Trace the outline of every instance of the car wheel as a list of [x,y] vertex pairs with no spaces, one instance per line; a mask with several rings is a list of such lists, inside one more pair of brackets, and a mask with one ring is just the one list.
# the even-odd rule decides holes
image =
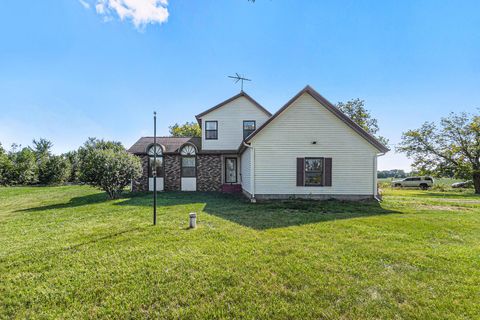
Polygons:
[[399,188],[400,187],[403,185],[397,183],[396,185],[395,183],[395,187]]
[[421,184],[420,187],[422,190],[427,190],[428,189],[428,185],[424,184]]

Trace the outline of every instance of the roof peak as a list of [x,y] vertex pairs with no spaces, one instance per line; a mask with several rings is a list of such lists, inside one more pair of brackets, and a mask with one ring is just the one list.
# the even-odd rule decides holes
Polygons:
[[270,117],[273,115],[266,109],[261,105],[247,93],[245,91],[241,90],[239,93],[229,98],[209,109],[195,116],[198,122],[200,123],[200,118],[209,113],[224,106],[229,103],[243,96],[244,97],[248,100],[254,105],[269,116]]
[[379,150],[383,152],[389,151],[388,147],[385,146],[372,135],[357,124],[336,107],[319,93],[308,84],[293,97],[281,108],[270,118],[261,126],[250,135],[245,141],[248,142],[260,131],[265,127],[298,99],[302,94],[307,93],[315,99],[319,103],[325,107],[331,112],[365,139]]

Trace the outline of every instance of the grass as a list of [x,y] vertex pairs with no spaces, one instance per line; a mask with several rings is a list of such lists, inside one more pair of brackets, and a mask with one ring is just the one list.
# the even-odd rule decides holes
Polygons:
[[[159,193],[158,225],[153,228],[150,195],[127,196],[110,202],[103,193],[84,186],[38,188],[0,188],[0,317],[5,319],[96,318],[124,319],[129,318],[273,318],[358,319],[362,318],[469,319],[480,317],[480,201],[471,191],[447,192],[385,189],[384,202],[296,202],[251,204],[236,196],[195,193]],[[198,229],[187,230],[188,212],[198,211]]]

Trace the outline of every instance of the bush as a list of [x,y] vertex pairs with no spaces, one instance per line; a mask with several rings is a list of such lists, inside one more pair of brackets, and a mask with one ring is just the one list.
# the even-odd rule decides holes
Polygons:
[[9,158],[11,162],[11,167],[8,174],[8,184],[32,184],[37,182],[38,178],[38,170],[35,153],[31,149],[26,147],[20,150],[21,151],[16,151],[15,145],[13,149],[9,154]]
[[1,144],[0,145],[0,185],[8,185],[10,180],[10,171],[11,173],[13,167],[13,163],[12,162],[3,148]]
[[51,156],[43,160],[39,166],[38,180],[42,184],[60,184],[68,181],[70,175],[71,165],[65,157],[61,156]]
[[79,153],[82,154],[80,165],[80,181],[101,189],[107,192],[108,196],[112,199],[118,198],[125,187],[130,184],[132,179],[140,178],[142,171],[141,163],[139,158],[126,152],[125,150],[117,148],[105,149],[92,147],[86,144]]
[[69,177],[67,181],[74,183],[75,183],[79,181],[79,156],[77,151],[71,151],[66,153],[65,152],[64,156],[69,163],[70,167],[70,172]]

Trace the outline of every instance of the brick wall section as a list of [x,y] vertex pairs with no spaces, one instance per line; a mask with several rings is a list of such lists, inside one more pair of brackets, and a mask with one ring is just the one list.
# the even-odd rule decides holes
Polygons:
[[222,181],[221,182],[222,172],[222,163],[220,155],[203,155],[201,154],[197,156],[197,191],[221,191]]
[[135,192],[139,192],[148,191],[148,156],[144,155],[145,156],[138,156],[141,160],[143,172],[141,178],[137,179],[132,182],[132,191]]
[[[222,163],[220,155],[197,155],[197,191],[221,191],[222,185],[221,179],[222,175]],[[181,190],[181,155],[176,155],[166,154],[164,157],[164,167],[165,171],[164,182],[165,191],[177,191]],[[141,159],[143,171],[142,177],[133,181],[132,187],[132,191],[139,192],[148,191],[148,156],[144,155],[145,156],[139,156]]]
[[165,191],[179,191],[181,184],[181,169],[180,156],[176,155],[164,154],[164,162],[165,174],[164,183]]

